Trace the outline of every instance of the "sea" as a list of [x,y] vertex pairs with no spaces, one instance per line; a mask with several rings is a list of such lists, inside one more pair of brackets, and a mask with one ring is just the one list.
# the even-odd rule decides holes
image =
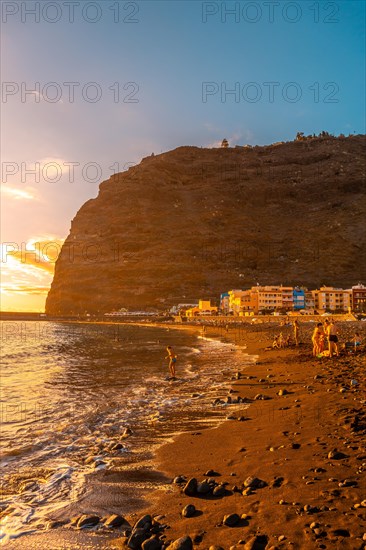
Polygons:
[[[1,321],[2,354],[1,369],[1,498],[0,507],[2,518],[0,540],[3,544],[50,528],[50,520],[67,515],[67,511],[88,512],[97,501],[91,497],[99,479],[121,480],[118,486],[119,499],[108,507],[108,498],[97,497],[103,512],[127,514],[142,505],[137,495],[165,483],[153,475],[153,461],[156,449],[182,431],[199,430],[217,425],[228,415],[229,404],[215,404],[216,399],[226,399],[233,375],[256,359],[232,343],[208,337],[199,331],[179,330],[169,326],[163,327],[126,324],[61,323],[45,321]],[[170,344],[177,355],[176,380],[169,379],[166,348]]]

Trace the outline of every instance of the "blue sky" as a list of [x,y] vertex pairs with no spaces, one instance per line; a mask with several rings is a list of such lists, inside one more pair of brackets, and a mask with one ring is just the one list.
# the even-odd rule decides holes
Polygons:
[[[18,243],[49,239],[62,240],[67,236],[71,220],[84,202],[97,194],[100,181],[108,178],[118,166],[120,170],[129,163],[136,163],[152,152],[159,153],[182,145],[215,146],[226,136],[232,144],[265,144],[294,138],[297,132],[365,133],[365,93],[365,3],[361,1],[255,1],[247,2],[153,1],[126,2],[122,1],[73,2],[74,22],[70,22],[70,6],[60,0],[40,3],[39,22],[30,12],[38,2],[2,2],[2,180],[5,187],[2,198],[3,218],[2,240]],[[32,280],[47,286],[51,274],[45,272],[42,280],[39,268]],[[56,161],[62,172],[59,180],[52,181],[52,165]],[[5,276],[16,282],[18,274],[7,263]],[[45,290],[32,296],[31,303],[44,303]],[[39,181],[26,171],[39,162]],[[41,92],[22,96],[21,89],[34,89],[37,81]],[[68,82],[76,82],[74,102],[70,102]],[[15,288],[17,306],[28,297]],[[69,163],[77,163],[73,182]],[[96,93],[101,93],[100,101],[93,102]],[[13,296],[9,287],[6,302]],[[82,169],[89,166],[86,178]],[[274,96],[270,100],[270,82]],[[44,178],[42,167],[49,170]]]

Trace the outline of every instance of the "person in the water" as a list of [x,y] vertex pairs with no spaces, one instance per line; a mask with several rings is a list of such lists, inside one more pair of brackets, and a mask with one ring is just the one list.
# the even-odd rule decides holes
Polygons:
[[169,359],[169,370],[172,377],[175,378],[176,370],[175,372],[175,367],[177,359],[177,357],[173,350],[171,346],[167,346],[167,350],[168,354],[165,358],[165,359]]

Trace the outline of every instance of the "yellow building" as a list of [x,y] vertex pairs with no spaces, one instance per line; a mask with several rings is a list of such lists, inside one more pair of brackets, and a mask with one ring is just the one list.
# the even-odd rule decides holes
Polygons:
[[193,317],[195,316],[205,314],[203,315],[212,314],[216,314],[218,309],[216,306],[212,306],[210,300],[199,300],[199,302],[198,306],[193,307],[187,310],[186,311],[186,316],[189,317]]
[[228,292],[229,296],[229,310],[235,315],[244,314],[247,312],[253,312],[257,315],[260,310],[277,310],[282,309],[291,310],[293,307],[293,287],[275,286],[260,286],[258,285],[246,290],[232,290]]
[[319,289],[311,291],[314,299],[314,307],[319,313],[324,312],[328,312],[341,311],[348,312],[352,305],[352,290],[345,290],[337,288],[324,286]]

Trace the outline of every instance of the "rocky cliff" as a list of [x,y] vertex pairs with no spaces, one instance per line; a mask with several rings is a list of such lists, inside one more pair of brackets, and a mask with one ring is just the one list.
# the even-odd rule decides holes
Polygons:
[[360,281],[366,282],[366,258],[365,135],[335,138],[318,138],[266,146],[207,149],[187,146],[162,154],[145,158],[140,164],[101,183],[97,198],[87,201],[72,220],[71,229],[56,263],[54,277],[46,304],[46,313],[60,314],[109,311],[122,307],[164,309],[173,303],[187,302],[201,298],[218,298],[220,292],[234,288],[243,288],[256,284],[299,284],[314,288],[323,283],[347,287]]

